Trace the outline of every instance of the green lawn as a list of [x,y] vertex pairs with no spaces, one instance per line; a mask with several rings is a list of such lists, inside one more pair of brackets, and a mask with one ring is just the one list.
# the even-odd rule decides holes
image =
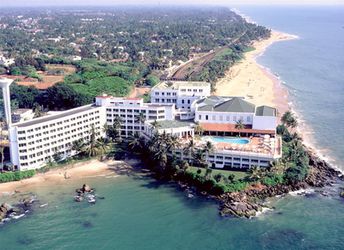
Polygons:
[[[235,180],[238,180],[243,178],[247,176],[248,175],[247,172],[243,171],[234,171],[226,170],[212,169],[212,176],[213,176],[220,173],[227,177],[231,174],[235,175]],[[199,168],[197,167],[190,167],[189,166],[188,171],[196,173]],[[206,173],[205,172],[205,169],[202,169],[202,174]]]

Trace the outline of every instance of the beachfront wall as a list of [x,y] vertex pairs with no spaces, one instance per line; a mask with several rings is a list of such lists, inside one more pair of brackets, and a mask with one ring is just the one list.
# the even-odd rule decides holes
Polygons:
[[73,142],[82,139],[88,141],[92,132],[93,128],[97,138],[104,137],[103,127],[106,121],[104,108],[91,105],[81,107],[34,119],[30,121],[17,123],[13,124],[9,131],[11,161],[17,170],[24,170],[37,169],[43,167],[49,162],[64,159],[77,153],[72,148]]
[[277,125],[277,117],[275,116],[254,116],[253,119],[252,129],[261,130],[275,130]]

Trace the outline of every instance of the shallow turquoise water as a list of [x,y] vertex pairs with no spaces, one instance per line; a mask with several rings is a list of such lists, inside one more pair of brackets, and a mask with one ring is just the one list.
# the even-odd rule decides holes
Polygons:
[[231,218],[222,218],[218,216],[216,204],[200,198],[188,199],[184,193],[176,191],[174,186],[162,185],[150,179],[140,179],[129,177],[122,177],[107,179],[103,177],[85,180],[96,188],[99,195],[105,196],[105,200],[99,200],[94,206],[86,203],[77,203],[73,201],[74,190],[86,181],[71,181],[55,190],[50,187],[38,189],[38,197],[42,203],[50,203],[47,207],[39,208],[33,213],[25,218],[6,225],[0,226],[0,249],[180,249],[342,249],[341,237],[344,232],[344,204],[340,199],[317,196],[309,198],[288,196],[272,203],[277,209],[258,218],[250,220]]

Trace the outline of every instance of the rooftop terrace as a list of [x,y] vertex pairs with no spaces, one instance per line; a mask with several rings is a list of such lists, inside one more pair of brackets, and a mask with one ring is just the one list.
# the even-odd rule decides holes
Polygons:
[[61,112],[57,114],[49,115],[39,118],[34,119],[29,121],[22,122],[13,124],[13,126],[21,128],[22,127],[26,127],[43,123],[58,119],[67,117],[75,114],[93,109],[96,109],[97,107],[93,105],[87,105],[81,107],[65,111],[61,111]]

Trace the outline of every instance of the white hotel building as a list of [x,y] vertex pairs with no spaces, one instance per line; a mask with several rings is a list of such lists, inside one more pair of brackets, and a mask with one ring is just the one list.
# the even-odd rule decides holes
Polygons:
[[164,104],[173,103],[176,105],[176,115],[182,120],[188,120],[194,118],[194,112],[191,112],[191,107],[194,102],[200,98],[210,96],[211,92],[211,87],[210,83],[204,82],[196,82],[174,81],[164,81],[152,88],[151,95],[151,103],[160,103]]
[[[106,121],[107,125],[112,125],[117,116],[122,119],[120,132],[123,137],[127,137],[136,133],[139,133],[145,130],[145,124],[155,121],[170,121],[174,120],[175,116],[175,104],[171,103],[151,104],[153,103],[144,103],[142,98],[126,98],[107,96],[102,96],[96,97],[96,105],[101,107],[105,109],[106,115]],[[144,116],[145,123],[139,121],[140,114]]]
[[106,120],[105,109],[92,105],[85,106],[65,111],[24,122],[14,123],[9,129],[10,139],[9,137],[10,145],[11,162],[17,169],[22,170],[35,169],[43,167],[48,162],[53,160],[53,156],[58,153],[61,158],[66,158],[76,153],[72,151],[72,143],[80,139],[88,140],[92,127],[94,127],[98,137],[104,136],[103,127]]
[[[208,164],[216,168],[248,168],[254,166],[267,167],[271,161],[281,158],[281,139],[276,136],[275,129],[277,124],[276,109],[265,106],[258,107],[240,98],[210,96],[210,84],[199,82],[163,82],[152,89],[152,103],[144,103],[142,98],[129,98],[106,96],[96,96],[94,104],[56,113],[26,121],[11,124],[10,112],[9,93],[9,80],[0,79],[0,84],[3,89],[5,98],[6,116],[9,126],[9,134],[11,161],[17,170],[24,170],[41,168],[53,159],[57,153],[62,158],[73,156],[72,143],[80,139],[88,140],[92,129],[95,129],[98,137],[105,137],[104,124],[112,125],[117,118],[121,117],[121,125],[120,132],[123,138],[139,133],[149,139],[153,132],[172,134],[180,138],[180,142],[185,145],[193,137],[200,148],[209,138],[213,139],[218,136],[225,137],[241,134],[247,137],[248,145],[241,145],[229,143],[219,143],[214,140],[215,150],[207,156]],[[205,137],[198,138],[194,137],[196,121],[203,128]],[[240,119],[245,124],[245,128],[239,131],[235,128],[235,124]],[[175,153],[182,159],[188,159],[181,149]],[[155,121],[161,126],[155,128],[150,124]],[[144,122],[138,118],[144,116]]]

